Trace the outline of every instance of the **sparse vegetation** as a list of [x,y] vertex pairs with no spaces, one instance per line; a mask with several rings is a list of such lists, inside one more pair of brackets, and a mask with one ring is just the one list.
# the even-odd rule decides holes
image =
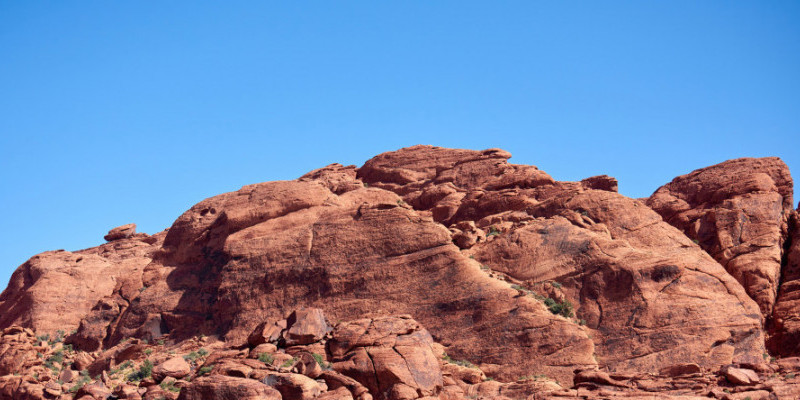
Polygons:
[[205,366],[200,368],[197,373],[198,376],[202,376],[207,374],[211,372],[213,368],[212,364],[208,366]]
[[457,360],[453,359],[448,355],[445,353],[442,358],[445,362],[446,362],[464,367],[471,368],[477,368],[476,366],[468,361],[464,360]]
[[489,233],[488,231],[487,237],[498,235],[501,233],[495,226],[490,226],[489,229]]
[[315,353],[312,353],[312,355],[315,360],[320,367],[326,370],[331,369],[332,365],[324,360],[323,356],[319,354]]
[[71,393],[75,393],[76,392],[85,385],[89,383],[91,379],[88,372],[88,370],[83,369],[85,370],[80,371],[80,376],[78,380],[73,386],[69,388],[69,392]]
[[557,315],[561,315],[567,318],[574,316],[574,311],[572,303],[565,299],[563,302],[559,302],[551,298],[544,299],[545,304],[552,313]]
[[258,356],[258,360],[266,364],[266,365],[270,365],[274,362],[274,358],[271,354],[267,353],[260,353]]
[[293,357],[282,364],[281,368],[288,368],[292,366],[296,363],[297,359]]
[[[61,363],[63,363],[64,357],[62,350],[57,350],[59,351],[54,352],[50,357],[45,360],[44,366],[54,371],[59,371]],[[57,363],[60,365],[58,366],[54,365]]]
[[184,360],[185,360],[188,362],[192,362],[199,358],[200,356],[199,352],[193,351],[192,352],[188,354],[183,356]]
[[538,381],[543,380],[547,380],[551,379],[546,375],[544,374],[540,374],[538,375],[526,376],[522,376],[518,378],[518,381],[533,380]]
[[140,367],[139,370],[132,373],[127,376],[128,381],[140,381],[147,378],[151,376],[153,367],[153,363],[149,360],[145,360]]
[[161,382],[159,386],[164,390],[174,392],[180,392],[181,389],[176,386],[175,385],[176,381],[171,379],[169,380],[165,380]]
[[126,361],[119,365],[115,368],[110,370],[108,375],[114,375],[120,372],[133,366],[133,365],[132,361],[128,360],[126,360]]
[[208,355],[209,354],[208,351],[203,348],[201,348],[197,350],[197,353],[202,357],[204,357]]

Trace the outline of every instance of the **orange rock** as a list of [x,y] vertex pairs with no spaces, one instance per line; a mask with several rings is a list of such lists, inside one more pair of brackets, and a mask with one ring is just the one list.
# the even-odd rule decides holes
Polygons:
[[338,324],[329,343],[329,348],[334,358],[334,369],[363,383],[377,399],[403,399],[437,395],[441,390],[443,383],[439,362],[435,356],[432,348],[433,340],[428,332],[409,317],[382,317]]
[[152,371],[152,375],[156,381],[160,381],[167,377],[178,379],[188,376],[191,371],[191,366],[185,361],[183,357],[173,357],[155,366]]
[[182,390],[178,399],[181,400],[228,400],[232,399],[245,400],[282,400],[281,394],[276,390],[260,382],[250,379],[230,377],[218,375],[207,377],[200,377],[192,380],[189,386]]
[[660,188],[647,200],[647,205],[663,216],[664,220],[680,229],[723,265],[745,288],[747,292],[759,305],[763,316],[770,316],[776,299],[781,270],[782,248],[787,232],[788,219],[793,207],[792,195],[793,183],[788,168],[778,157],[756,158],[744,158],[731,160],[678,177]]

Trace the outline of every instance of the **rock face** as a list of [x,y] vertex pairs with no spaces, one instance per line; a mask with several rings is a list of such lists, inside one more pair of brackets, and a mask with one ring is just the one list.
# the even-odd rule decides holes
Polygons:
[[473,223],[488,234],[483,240],[476,240],[468,253],[488,268],[518,280],[525,293],[543,297],[545,283],[556,282],[554,311],[566,302],[576,305],[577,316],[596,332],[594,343],[599,362],[615,370],[657,370],[663,362],[676,357],[710,367],[739,360],[758,360],[763,352],[763,336],[756,306],[723,268],[678,231],[662,221],[660,216],[639,202],[614,193],[613,177],[597,177],[578,183],[556,182],[534,167],[515,166],[505,163],[509,153],[496,150],[472,152],[417,146],[374,157],[359,170],[359,177],[372,186],[383,187],[402,195],[405,202],[430,213],[435,220],[450,227],[458,241],[465,223]]
[[185,390],[181,391],[180,400],[281,400],[282,397],[278,391],[262,383],[253,380],[242,378],[222,376],[215,376],[213,377],[201,377],[193,381]]
[[139,234],[127,239],[117,239],[113,242],[93,248],[75,252],[59,250],[46,252],[33,257],[15,271],[10,280],[9,285],[0,295],[0,328],[16,324],[26,326],[38,332],[55,334],[59,330],[68,332],[78,327],[80,321],[105,297],[116,293],[118,297],[131,299],[141,285],[141,274],[145,265],[150,262],[153,252],[157,250],[164,234],[151,236]]
[[409,316],[357,320],[339,325],[333,333],[333,339],[329,344],[329,349],[333,357],[335,369],[365,384],[371,393],[379,394],[377,399],[411,399],[438,395],[442,388],[443,380],[438,357],[434,355],[433,340],[429,333]]
[[747,158],[731,160],[678,177],[668,184],[661,187],[647,200],[647,204],[662,216],[664,220],[681,230],[717,260],[734,277],[743,285],[749,296],[757,302],[764,316],[770,316],[778,292],[783,246],[787,234],[788,220],[793,208],[792,194],[793,184],[788,168],[780,159],[772,157],[759,159]]
[[[101,246],[75,252],[49,252],[33,257],[16,271],[0,300],[0,390],[0,398],[106,397],[111,389],[118,398],[218,399],[237,398],[392,400],[426,398],[647,398],[654,392],[724,397],[723,387],[740,387],[732,398],[795,395],[800,388],[792,379],[800,364],[765,360],[765,339],[774,355],[800,354],[800,219],[791,216],[791,177],[779,159],[737,159],[679,177],[643,201],[617,194],[617,180],[607,175],[560,183],[535,167],[508,163],[509,153],[496,149],[477,151],[415,146],[375,156],[360,168],[332,164],[291,181],[259,183],[201,201],[181,215],[167,231],[151,236],[136,232],[133,224],[112,229]],[[35,336],[50,333],[44,341]]]
[[793,212],[790,227],[790,246],[786,252],[785,265],[783,272],[782,283],[773,314],[771,334],[768,343],[770,350],[775,354],[787,356],[800,356],[800,210]]
[[[326,186],[329,182],[303,181],[262,183],[205,200],[182,215],[169,230],[161,253],[144,269],[144,289],[125,312],[108,324],[113,342],[129,336],[148,338],[168,332],[175,337],[186,337],[201,333],[223,333],[229,342],[244,343],[259,321],[279,319],[288,310],[300,306],[322,308],[333,320],[358,318],[367,315],[410,314],[427,326],[460,357],[489,365],[498,377],[510,378],[533,372],[569,380],[575,367],[594,365],[593,346],[586,330],[575,322],[551,314],[539,301],[522,296],[507,283],[490,277],[452,243],[449,231],[425,214],[415,211],[393,192],[361,185],[343,185],[354,189],[337,195]],[[509,350],[490,356],[483,351],[486,345]],[[548,346],[530,346],[544,340]]]

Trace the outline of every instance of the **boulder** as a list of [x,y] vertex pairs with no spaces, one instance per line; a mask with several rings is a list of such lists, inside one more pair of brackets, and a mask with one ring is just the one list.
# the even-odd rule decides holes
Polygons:
[[160,381],[167,377],[171,377],[177,379],[183,378],[189,375],[191,371],[191,367],[183,357],[173,357],[155,366],[152,371],[152,376],[156,381]]
[[737,368],[731,365],[727,365],[722,368],[721,372],[726,378],[729,382],[735,385],[753,385],[760,382],[760,378],[756,372],[752,370],[743,368]]
[[274,388],[281,393],[283,399],[290,400],[310,400],[315,398],[328,388],[326,386],[306,376],[298,374],[270,372],[260,382]]
[[358,320],[337,325],[332,338],[328,345],[333,358],[334,369],[364,384],[377,399],[402,399],[435,396],[441,391],[443,383],[439,362],[432,349],[433,340],[428,332],[409,316],[397,316]]
[[107,235],[104,236],[104,239],[109,242],[117,240],[129,238],[136,234],[136,224],[130,223],[132,224],[128,224],[116,227],[110,230]]
[[242,378],[215,375],[207,377],[201,377],[193,379],[189,385],[180,392],[178,400],[282,400],[281,394],[273,388],[260,382],[254,380]]
[[318,308],[309,308],[295,311],[287,318],[287,329],[283,336],[285,341],[285,346],[302,345],[310,344],[320,340],[332,329],[325,318],[324,312]]

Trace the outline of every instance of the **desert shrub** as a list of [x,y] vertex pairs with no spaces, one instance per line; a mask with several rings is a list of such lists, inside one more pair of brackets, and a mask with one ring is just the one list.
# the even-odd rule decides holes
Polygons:
[[213,367],[214,366],[210,365],[208,366],[202,367],[198,370],[197,375],[200,376],[206,375],[212,371]]
[[200,357],[199,353],[195,351],[192,351],[192,352],[182,357],[188,362],[191,362],[195,360]]
[[271,354],[267,353],[260,353],[258,356],[258,360],[266,364],[267,365],[272,365],[274,358]]
[[316,353],[312,353],[312,356],[320,367],[326,370],[331,369],[332,365],[331,364],[326,362],[323,357],[322,355]]
[[145,360],[140,367],[139,370],[132,373],[128,375],[128,381],[140,381],[147,378],[151,376],[153,367],[153,363],[149,360]]
[[443,360],[449,363],[469,368],[477,368],[477,367],[468,361],[464,360],[457,360],[453,359],[448,355],[446,353],[442,356]]
[[176,381],[172,380],[163,380],[165,381],[161,382],[159,386],[164,390],[174,392],[180,392],[181,389],[176,386],[175,385]]
[[559,302],[551,298],[547,298],[544,302],[545,304],[552,313],[557,315],[561,315],[568,318],[572,317],[574,314],[574,309],[572,303],[567,300],[562,301],[564,302]]
[[294,357],[283,363],[282,368],[288,368],[295,364],[295,362],[298,360]]

